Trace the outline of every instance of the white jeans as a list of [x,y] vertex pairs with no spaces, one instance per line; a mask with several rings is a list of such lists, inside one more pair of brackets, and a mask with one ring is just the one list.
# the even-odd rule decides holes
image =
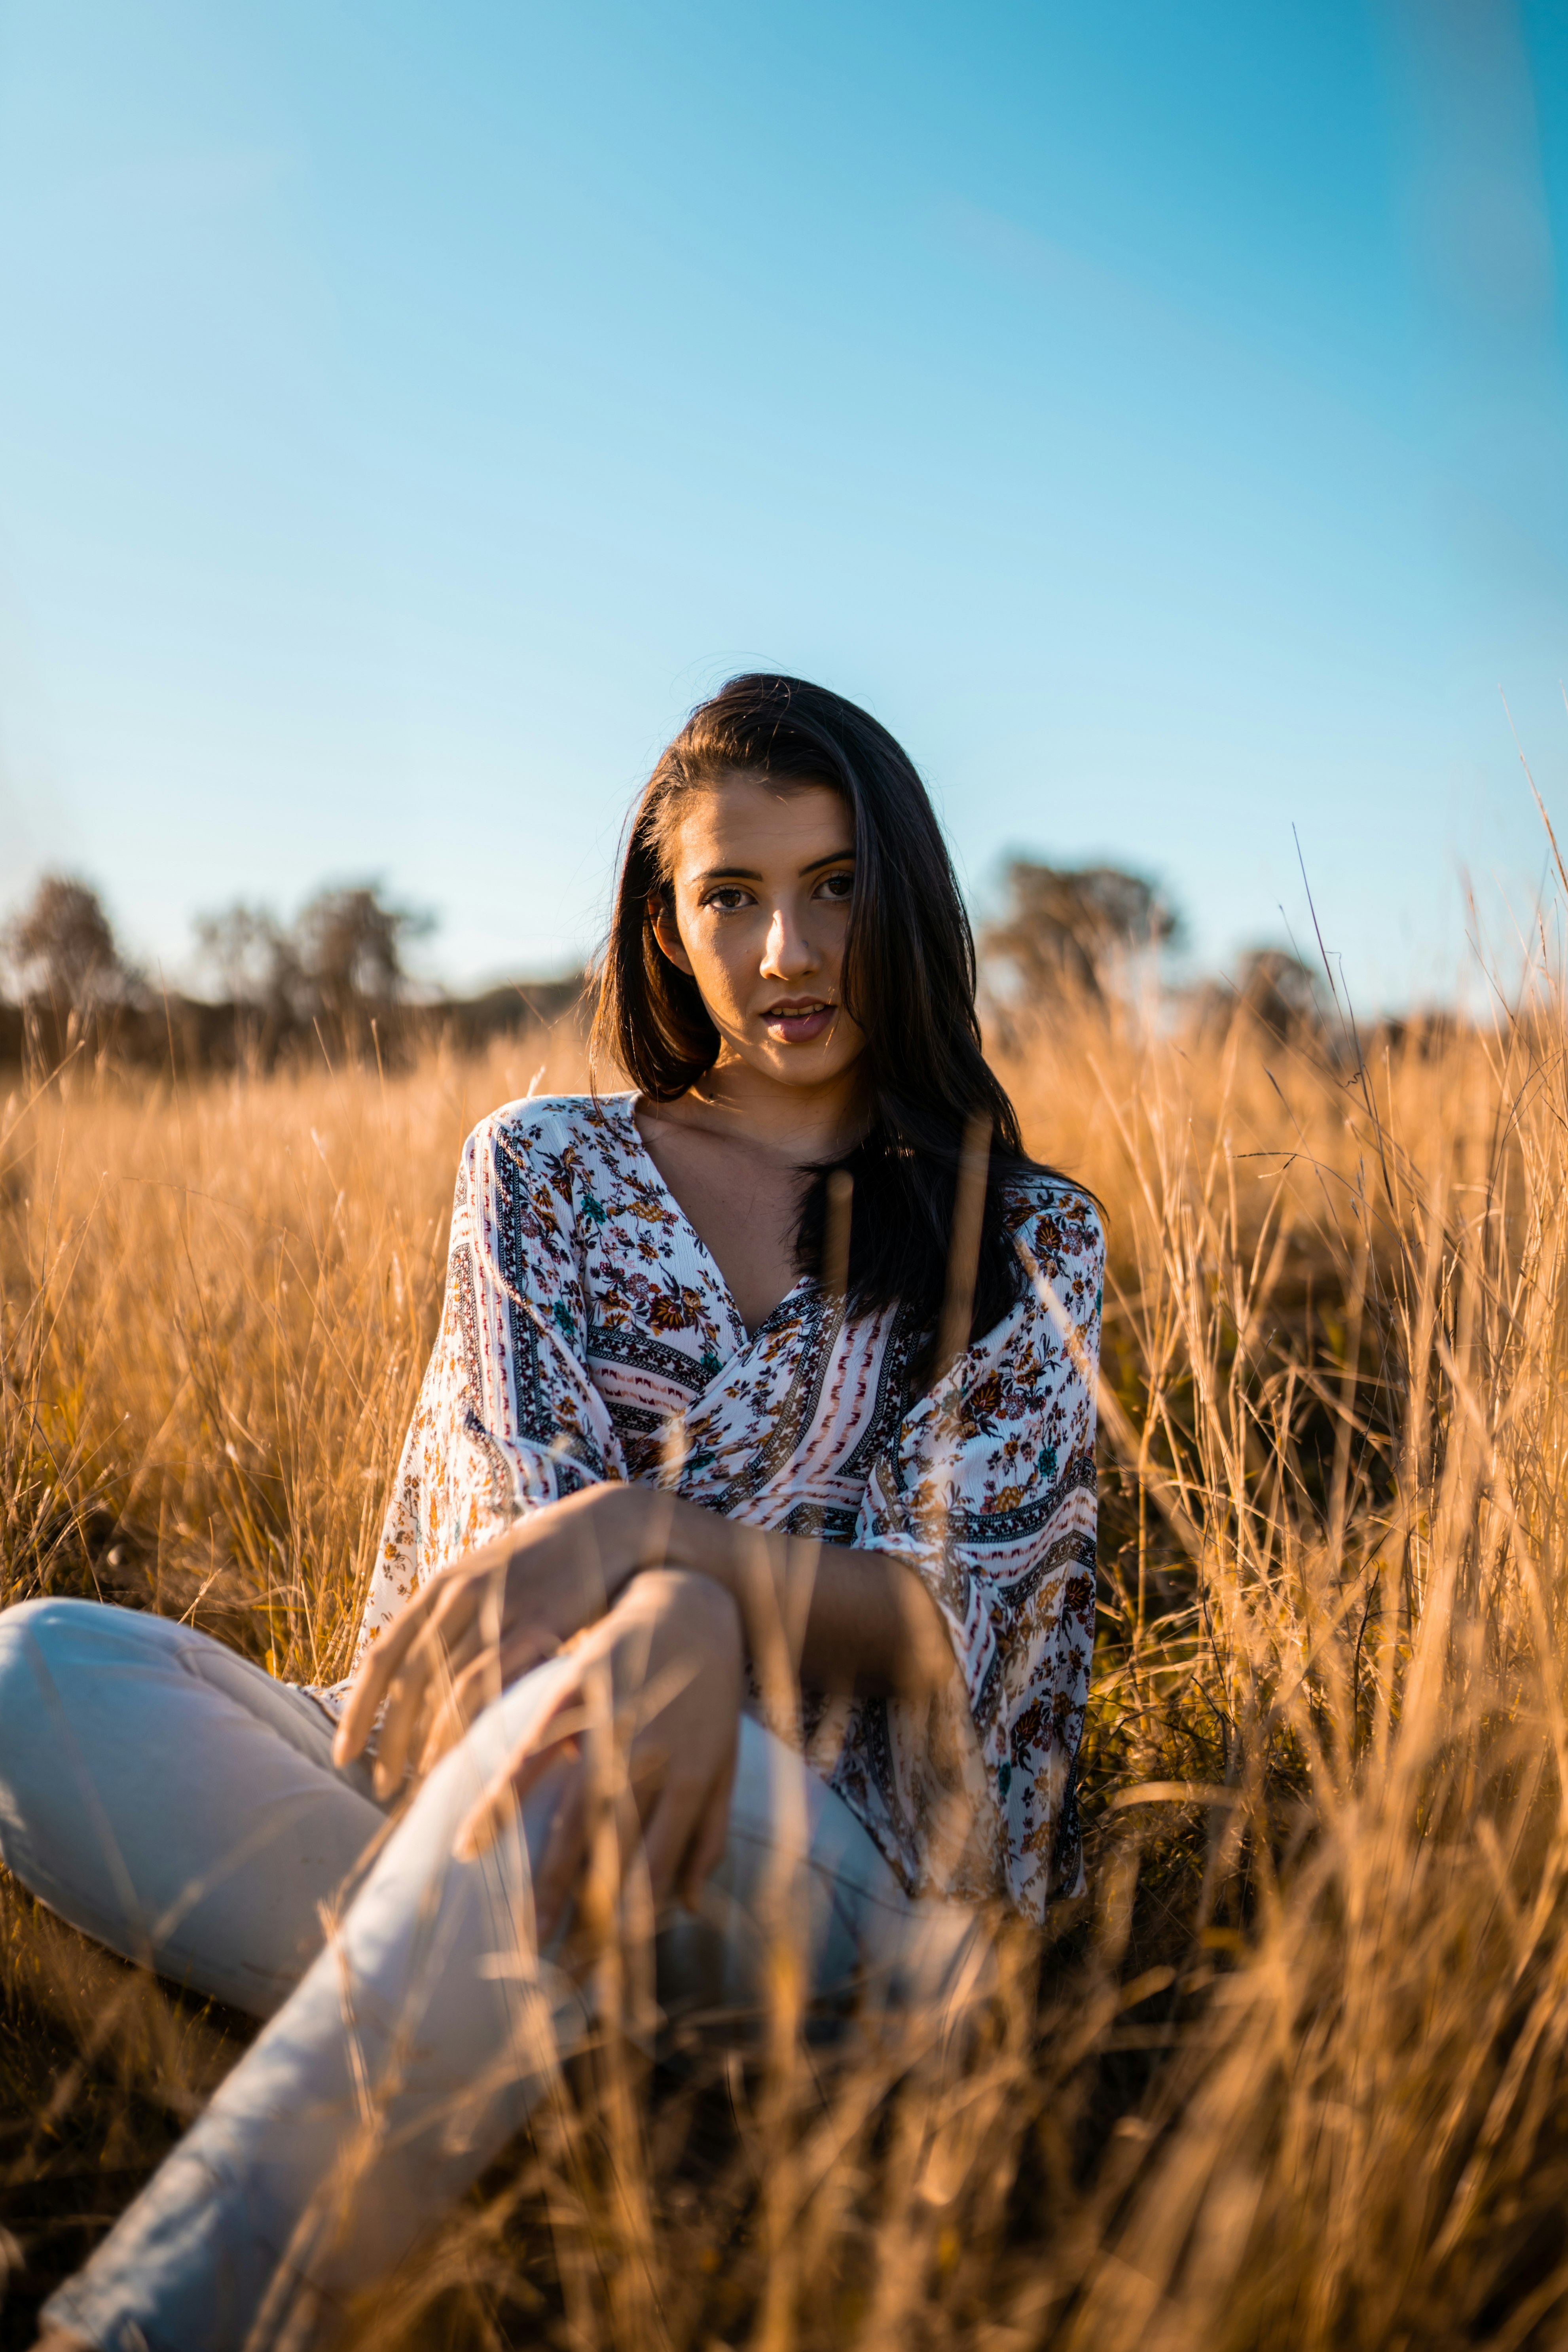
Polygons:
[[[120,1953],[269,2021],[195,2124],[85,2266],[47,2305],[44,2318],[109,2352],[247,2352],[298,2328],[307,2310],[326,2337],[346,2298],[386,2273],[515,2133],[592,2025],[580,1988],[532,1941],[530,1870],[550,1826],[558,1781],[533,1790],[518,1831],[466,1864],[451,1854],[458,1825],[571,1668],[552,1661],[501,1695],[426,1780],[394,1827],[371,1796],[368,1769],[331,1764],[331,1725],[313,1701],[203,1634],[159,1617],[80,1601],[46,1599],[0,1612],[0,1858],[48,1907]],[[753,2010],[766,1997],[771,1920],[791,1918],[815,1997],[843,2000],[869,1986],[899,2002],[955,2001],[983,1962],[976,1916],[962,1906],[910,1900],[854,1814],[785,1745],[745,1717],[727,1848],[701,1921],[684,1918],[658,1942],[658,1999],[663,2012]],[[326,1908],[350,1881],[330,1942]]]

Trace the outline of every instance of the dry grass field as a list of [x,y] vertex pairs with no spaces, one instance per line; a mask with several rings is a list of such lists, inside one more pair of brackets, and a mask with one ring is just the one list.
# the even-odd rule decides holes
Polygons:
[[[998,1051],[1036,1150],[1098,1189],[1111,1234],[1102,1405],[1102,1617],[1084,1785],[1091,1890],[1039,1939],[1014,1935],[962,2070],[913,2042],[876,2048],[825,2076],[787,2019],[746,2062],[643,2084],[612,2042],[361,2325],[364,2346],[912,2347],[1156,2352],[1547,2345],[1568,2334],[1568,1727],[1563,1703],[1568,1454],[1568,1003],[1548,971],[1493,1025],[1331,1040],[1172,1002],[1064,1006]],[[436,1320],[452,1169],[466,1128],[500,1099],[582,1078],[574,1036],[563,1032],[391,1076],[359,1066],[179,1090],[74,1071],[0,1116],[0,1598],[68,1590],[194,1616],[290,1679],[342,1671],[394,1459]],[[25,2345],[38,2297],[82,2256],[243,2043],[244,2021],[179,1997],[84,1944],[0,1882],[0,2219],[11,2279],[0,2335]]]

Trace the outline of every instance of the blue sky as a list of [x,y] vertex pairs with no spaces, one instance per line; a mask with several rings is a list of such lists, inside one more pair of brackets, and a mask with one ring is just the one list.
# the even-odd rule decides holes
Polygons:
[[560,966],[595,941],[625,805],[687,707],[736,667],[766,663],[822,678],[876,709],[927,774],[978,908],[1006,850],[1129,863],[1164,880],[1210,962],[1307,923],[1294,826],[1327,937],[1364,1003],[1443,989],[1464,960],[1466,873],[1494,929],[1538,885],[1543,846],[1499,688],[1550,806],[1568,819],[1568,400],[1557,256],[1568,207],[1568,11],[1488,0],[1112,5],[564,5],[0,0],[0,907],[50,865],[92,877],[132,947],[173,977],[187,968],[191,915],[243,895],[289,910],[320,881],[373,875],[441,918],[427,957],[451,981]]

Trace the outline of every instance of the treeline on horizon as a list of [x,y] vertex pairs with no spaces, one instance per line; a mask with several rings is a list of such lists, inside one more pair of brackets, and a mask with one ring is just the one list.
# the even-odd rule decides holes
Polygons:
[[238,1068],[265,1072],[300,1056],[377,1057],[395,1066],[431,1042],[473,1051],[499,1034],[557,1022],[581,1003],[584,973],[507,982],[473,995],[434,994],[415,985],[406,966],[407,943],[433,929],[431,918],[392,903],[374,882],[321,889],[289,924],[267,910],[241,903],[195,922],[198,965],[214,985],[210,995],[153,984],[123,952],[98,892],[79,878],[47,874],[26,907],[0,932],[0,1063],[50,1070],[73,1058],[189,1076]]
[[[196,920],[197,965],[213,984],[210,995],[155,985],[124,953],[97,890],[80,878],[47,874],[27,905],[0,932],[0,1063],[46,1074],[73,1060],[185,1076],[238,1069],[263,1073],[300,1057],[372,1058],[395,1067],[435,1043],[468,1053],[503,1034],[552,1024],[585,1009],[590,972],[515,980],[468,997],[423,989],[410,977],[406,949],[435,928],[433,918],[395,903],[372,881],[319,889],[290,923],[244,902]],[[1006,866],[1001,907],[976,936],[986,1024],[1005,1040],[1055,999],[1105,1003],[1136,990],[1185,939],[1182,918],[1165,896],[1145,877],[1108,866],[1068,869],[1017,856]],[[1279,1036],[1312,1047],[1331,1060],[1360,1059],[1353,1024],[1326,979],[1292,952],[1268,945],[1243,954],[1231,979],[1205,978],[1181,992],[1200,1026],[1224,1026],[1239,1010]],[[1439,1013],[1417,1024],[1433,1042],[1451,1024]],[[1406,1032],[1408,1023],[1377,1022],[1379,1038]]]

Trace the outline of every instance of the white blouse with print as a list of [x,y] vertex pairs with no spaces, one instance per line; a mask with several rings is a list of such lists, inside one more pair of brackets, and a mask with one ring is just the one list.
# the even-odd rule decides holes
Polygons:
[[454,1202],[444,1312],[397,1474],[360,1636],[360,1655],[423,1580],[526,1511],[597,1480],[642,1479],[753,1524],[897,1556],[927,1585],[949,1630],[961,1674],[937,1699],[811,1699],[799,1724],[777,1725],[851,1808],[911,1892],[1005,1897],[1029,1918],[1082,1883],[1074,1778],[1093,1646],[1095,1543],[1094,1403],[1103,1269],[1102,1233],[1091,1201],[1054,1178],[1027,1178],[1013,1195],[1014,1238],[1027,1279],[1020,1302],[926,1394],[909,1394],[907,1367],[917,1335],[899,1310],[855,1320],[805,1276],[753,1333],[747,1331],[715,1262],[665,1183],[636,1126],[631,1095],[520,1100],[482,1120],[466,1144]]

